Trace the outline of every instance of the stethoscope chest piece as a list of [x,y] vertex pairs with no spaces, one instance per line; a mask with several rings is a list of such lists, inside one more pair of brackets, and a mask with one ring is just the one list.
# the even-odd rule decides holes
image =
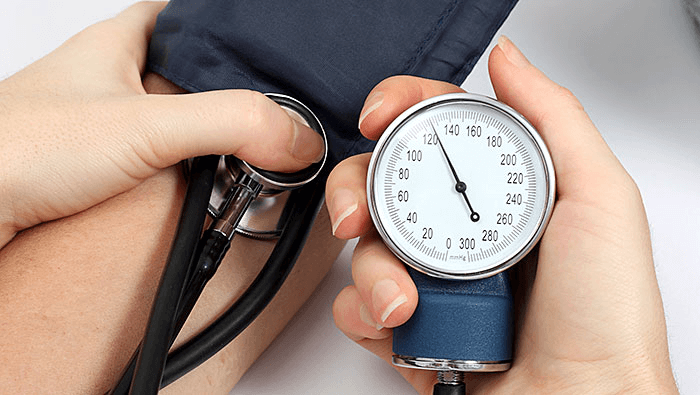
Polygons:
[[[231,227],[235,227],[235,232],[255,239],[274,239],[280,236],[289,213],[285,208],[291,190],[310,183],[321,173],[327,159],[327,142],[325,132],[320,122],[310,109],[297,100],[286,95],[267,93],[266,95],[277,103],[295,119],[304,123],[322,136],[325,146],[323,159],[300,171],[293,173],[283,173],[263,170],[233,156],[221,156],[208,211],[212,217],[229,224],[222,223],[223,229],[227,234],[233,231]],[[231,211],[239,212],[237,221],[232,219]],[[239,209],[242,205],[246,206],[244,210]]]

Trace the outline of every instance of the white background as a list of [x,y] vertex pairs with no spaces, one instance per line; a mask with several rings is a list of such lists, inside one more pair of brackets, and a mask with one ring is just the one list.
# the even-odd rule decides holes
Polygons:
[[[651,227],[657,273],[666,312],[672,362],[681,393],[700,393],[700,377],[695,359],[700,351],[700,203],[700,42],[680,0],[590,0],[586,1],[526,0],[517,6],[501,30],[518,45],[534,64],[578,96],[614,151],[637,182],[643,194]],[[335,329],[329,307],[336,293],[350,282],[349,265],[350,249],[346,249],[318,291],[231,393],[235,395],[258,394],[353,394],[412,393],[410,389],[391,368],[347,339]],[[132,0],[91,1],[83,0],[28,0],[4,2],[0,15],[0,78],[4,78],[44,55],[87,25],[111,16],[128,5]],[[492,95],[484,57],[463,87],[471,91]]]

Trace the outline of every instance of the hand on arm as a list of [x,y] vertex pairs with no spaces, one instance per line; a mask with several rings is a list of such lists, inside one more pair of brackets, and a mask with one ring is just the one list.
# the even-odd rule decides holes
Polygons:
[[[145,72],[146,50],[155,19],[165,2],[136,4],[113,19],[89,27],[42,60],[0,83],[0,301],[0,366],[0,392],[104,394],[113,387],[141,338],[182,205],[184,186],[179,166],[161,169],[193,155],[233,153],[254,165],[278,171],[299,170],[322,154],[322,142],[316,133],[293,122],[281,108],[262,95],[244,90],[174,95],[185,92],[157,75]],[[196,393],[227,394],[240,377],[287,323],[324,276],[343,244],[330,236],[326,215],[320,214],[303,253],[276,298],[241,336],[190,374],[168,387],[164,393]],[[176,342],[181,344],[208,325],[246,289],[267,259],[274,243],[237,237],[216,275],[208,285]]]
[[189,157],[208,154],[233,154],[259,167],[277,171],[296,171],[320,159],[324,144],[315,132],[290,118],[280,107],[260,93],[238,90],[176,95],[148,95],[141,80],[145,71],[148,43],[157,15],[166,3],[150,2],[135,4],[114,18],[89,27],[53,52],[0,84],[0,162],[4,163],[0,177],[0,248],[9,242],[17,232],[37,224],[77,213],[135,186],[158,171]]
[[[551,221],[540,245],[534,281],[521,304],[521,319],[517,328],[513,369],[504,373],[469,375],[466,380],[471,393],[511,393],[524,389],[540,392],[609,393],[615,392],[676,393],[669,360],[664,316],[653,264],[646,215],[637,187],[613,154],[575,97],[532,66],[510,41],[503,37],[490,55],[489,66],[493,86],[499,99],[517,110],[533,123],[546,142],[552,154],[557,175],[557,201]],[[390,363],[391,358],[391,329],[405,322],[413,312],[417,303],[417,292],[403,265],[385,247],[371,224],[365,196],[365,180],[369,156],[361,155],[346,160],[335,169],[328,182],[327,193],[329,212],[337,238],[361,237],[352,262],[354,284],[341,291],[334,304],[334,316],[338,327],[351,338]],[[365,136],[375,140],[399,113],[421,100],[440,94],[458,91],[457,87],[438,82],[409,77],[395,77],[379,84],[368,97],[359,127]],[[435,378],[434,372],[398,369],[421,394],[431,393]]]

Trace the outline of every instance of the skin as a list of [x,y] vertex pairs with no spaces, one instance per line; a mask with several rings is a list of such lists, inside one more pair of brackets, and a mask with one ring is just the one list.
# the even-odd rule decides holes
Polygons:
[[[187,157],[211,153],[234,154],[258,166],[279,171],[294,171],[318,158],[316,137],[261,95],[240,90],[191,95],[153,95],[182,92],[159,77],[143,75],[148,37],[163,3],[141,3],[113,19],[88,28],[47,57],[0,84],[0,157],[4,165],[0,178],[0,342],[0,387],[9,393],[103,393],[110,388],[140,338],[181,204],[183,185],[178,169],[170,166]],[[473,393],[627,392],[677,393],[670,366],[662,306],[655,277],[644,208],[637,189],[571,93],[548,80],[505,39],[490,56],[491,77],[498,97],[525,115],[543,135],[552,152],[559,182],[557,207],[533,265],[523,267],[537,272],[516,289],[521,305],[513,367],[507,373],[468,376],[468,385]],[[329,209],[333,232],[340,238],[362,237],[353,258],[353,285],[341,291],[333,307],[336,324],[349,336],[387,361],[390,357],[390,329],[406,321],[417,304],[417,294],[402,265],[388,253],[370,226],[363,187],[368,157],[358,155],[336,168],[328,185]],[[245,333],[210,361],[165,391],[174,393],[226,393],[296,311],[323,276],[343,243],[330,241],[328,217],[322,216],[312,231],[311,242],[278,297]],[[178,342],[200,329],[245,289],[271,246],[238,237],[226,261],[196,307]],[[359,125],[366,137],[377,138],[385,126],[404,109],[425,98],[460,89],[440,82],[399,77],[385,80],[369,95]],[[399,370],[420,393],[430,393],[435,377],[423,371]]]
[[187,158],[208,154],[233,154],[259,167],[277,171],[297,171],[321,159],[323,142],[316,133],[289,117],[280,107],[260,93],[243,90],[230,90],[187,95],[166,95],[148,94],[142,81],[150,36],[157,14],[167,3],[153,2],[134,5],[115,18],[93,25],[69,40],[58,49],[0,84],[2,126],[0,156],[5,164],[0,180],[0,246],[5,245],[19,231],[40,223],[72,215],[134,187],[150,176]]
[[[144,73],[147,44],[157,15],[166,3],[138,3],[112,19],[87,28],[51,54],[0,83],[0,159],[4,165],[0,177],[0,366],[0,393],[104,394],[113,386],[141,338],[178,219],[185,187],[178,161],[202,154],[234,154],[253,164],[270,170],[289,171],[300,169],[319,159],[321,143],[313,131],[293,121],[280,107],[260,94],[247,91],[227,91],[187,94],[159,76]],[[325,275],[344,243],[331,237],[329,218],[323,209],[291,274],[269,307],[236,340],[190,374],[165,389],[164,393],[199,393],[226,394],[307,299]],[[266,260],[273,243],[237,237],[220,269],[205,290],[177,340],[176,346],[202,329],[244,292]]]
[[[505,373],[469,374],[465,380],[470,393],[677,393],[669,358],[663,307],[656,280],[647,221],[642,200],[636,185],[611,151],[575,97],[535,68],[507,38],[502,37],[488,58],[490,75],[497,97],[525,116],[542,135],[552,154],[557,178],[557,199],[551,221],[541,241],[538,251],[516,267],[516,301],[518,309],[513,367]],[[353,256],[352,268],[354,284],[341,291],[334,302],[333,311],[336,324],[346,335],[387,362],[391,360],[391,329],[405,322],[412,314],[418,301],[416,289],[402,264],[387,250],[372,225],[367,208],[365,182],[369,155],[359,155],[346,160],[335,168],[327,184],[328,209],[336,236],[342,238],[361,237]],[[377,139],[389,122],[413,104],[438,94],[461,91],[458,87],[439,82],[403,76],[383,80],[369,95],[360,119],[360,131],[369,138]],[[430,394],[435,380],[434,372],[396,368],[420,394]]]

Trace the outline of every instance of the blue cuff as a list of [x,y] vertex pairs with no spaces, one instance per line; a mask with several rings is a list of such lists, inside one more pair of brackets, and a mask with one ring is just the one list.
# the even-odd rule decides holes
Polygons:
[[461,84],[515,4],[517,0],[389,0],[379,1],[313,0],[280,2],[275,0],[172,0],[159,16],[151,41],[149,57],[150,69],[183,88],[192,92],[236,88],[287,94],[300,100],[318,115],[328,134],[331,161],[336,162],[350,155],[371,150],[374,144],[361,137],[357,128],[357,121],[366,95],[378,82],[391,75],[408,74]]

